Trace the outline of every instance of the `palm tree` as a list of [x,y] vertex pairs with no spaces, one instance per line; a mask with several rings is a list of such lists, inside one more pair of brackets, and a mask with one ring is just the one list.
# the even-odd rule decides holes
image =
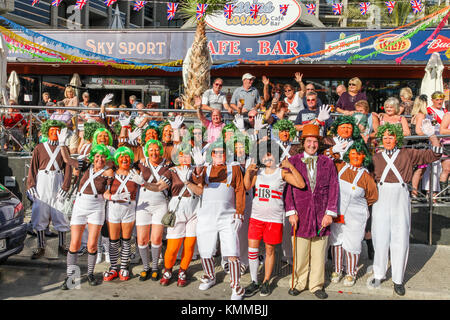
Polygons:
[[[230,3],[230,0],[183,0],[180,4],[180,10],[181,16],[197,24],[195,36],[191,49],[190,61],[187,70],[187,82],[184,95],[182,97],[186,109],[193,109],[194,103],[194,97],[202,95],[204,91],[208,89],[210,74],[210,53],[207,45],[206,26],[205,20],[206,16],[218,14],[223,12],[224,5]],[[204,16],[199,20],[196,19],[197,3],[208,5]]]

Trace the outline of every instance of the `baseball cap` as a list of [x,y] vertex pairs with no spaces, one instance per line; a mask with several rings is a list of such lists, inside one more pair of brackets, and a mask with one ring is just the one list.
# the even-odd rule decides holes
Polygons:
[[249,79],[255,79],[256,77],[249,73],[245,73],[242,77],[242,80]]

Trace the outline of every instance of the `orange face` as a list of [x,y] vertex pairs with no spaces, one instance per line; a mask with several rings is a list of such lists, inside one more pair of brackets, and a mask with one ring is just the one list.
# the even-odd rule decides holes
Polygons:
[[387,131],[385,131],[382,139],[384,148],[387,150],[393,150],[395,147],[397,143],[397,141],[396,136],[391,134]]
[[128,170],[129,170],[131,165],[131,161],[130,156],[126,155],[123,155],[119,157],[118,160],[119,169]]
[[288,130],[284,130],[279,132],[279,137],[280,141],[285,142],[289,141],[290,137],[290,132]]
[[146,132],[145,138],[145,142],[147,142],[149,140],[158,140],[158,135],[156,131],[157,130],[152,129],[148,129]]
[[97,135],[97,144],[109,145],[109,136],[107,132],[103,131]]
[[365,158],[365,154],[363,152],[359,152],[355,149],[351,149],[349,152],[349,161],[350,165],[359,168],[360,166],[361,168]]
[[51,127],[48,132],[48,136],[49,140],[53,141],[57,141],[58,139],[58,133],[62,130],[58,127]]
[[350,124],[345,123],[340,125],[337,128],[337,132],[339,136],[345,139],[347,139],[351,137],[353,133],[353,126]]
[[160,150],[159,146],[156,144],[150,144],[147,151],[148,151],[148,153],[149,161],[154,164],[158,164],[159,163],[161,159]]

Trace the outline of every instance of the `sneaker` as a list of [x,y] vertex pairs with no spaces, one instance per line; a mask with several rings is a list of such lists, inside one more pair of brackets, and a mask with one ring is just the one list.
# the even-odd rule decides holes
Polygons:
[[269,281],[265,281],[261,286],[260,291],[260,296],[267,296],[271,294],[270,288],[269,285]]
[[121,269],[119,273],[119,279],[122,281],[126,281],[130,279],[130,274],[129,270],[125,269]]
[[43,255],[44,257],[45,252],[45,248],[38,248],[34,249],[32,254],[31,259],[38,259],[42,257]]
[[394,290],[396,294],[400,296],[404,296],[405,294],[405,289],[403,284],[395,284],[394,282]]
[[242,277],[246,272],[247,270],[247,266],[243,264],[240,265],[240,271]]
[[331,276],[331,282],[334,283],[339,283],[339,282],[342,278],[342,274],[337,272],[333,272]]
[[87,247],[82,247],[78,252],[78,256],[82,256],[88,253]]
[[228,274],[230,273],[229,266],[229,262],[224,262],[222,265],[222,267],[225,273]]
[[154,270],[152,270],[151,275],[152,280],[154,281],[158,281],[160,279],[161,275],[161,271],[158,269]]
[[90,286],[96,286],[98,285],[98,281],[93,274],[88,274],[87,277],[88,282]]
[[150,271],[148,270],[144,270],[140,273],[139,280],[141,281],[145,281],[149,279],[150,279],[151,275]]
[[105,272],[103,276],[103,280],[106,281],[111,281],[116,278],[118,277],[118,272],[114,269],[110,269],[110,270]]
[[161,278],[160,283],[162,286],[166,286],[169,285],[172,274],[171,270],[165,269]]
[[242,300],[244,298],[245,290],[245,289],[239,286],[238,286],[232,289],[231,301],[232,300]]
[[246,297],[250,297],[256,294],[260,289],[260,284],[259,284],[254,281],[252,281],[252,283],[245,288],[245,292],[244,296]]
[[185,287],[187,283],[187,279],[186,270],[180,269],[178,273],[178,277],[177,286],[180,287]]
[[216,278],[212,279],[205,275],[203,275],[200,279],[201,283],[202,282],[199,286],[199,290],[203,290],[201,291],[207,290],[213,286],[216,282]]
[[352,275],[348,275],[346,276],[345,276],[343,284],[345,285],[343,286],[349,287],[353,286],[355,283],[355,277],[351,276]]

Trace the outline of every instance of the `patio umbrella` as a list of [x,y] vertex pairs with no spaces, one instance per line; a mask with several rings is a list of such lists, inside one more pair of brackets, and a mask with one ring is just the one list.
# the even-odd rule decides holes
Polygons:
[[82,83],[80,77],[78,73],[74,73],[71,80],[69,84],[74,87],[75,91],[75,96],[78,96],[79,98],[79,90],[78,88],[82,86]]
[[18,103],[18,99],[20,90],[20,81],[18,76],[16,72],[14,71],[12,71],[8,80],[8,85],[10,90],[10,94],[9,98],[14,100]]
[[431,95],[436,91],[443,91],[443,80],[442,75],[444,68],[444,66],[438,53],[434,52],[431,56],[425,68],[425,74],[421,84],[420,94],[426,94],[428,98],[428,103],[429,107],[432,104],[431,99]]
[[7,98],[6,84],[7,82],[7,58],[9,51],[6,42],[3,37],[1,37],[0,46],[0,90],[2,97],[1,103],[5,104],[6,106],[8,101]]

